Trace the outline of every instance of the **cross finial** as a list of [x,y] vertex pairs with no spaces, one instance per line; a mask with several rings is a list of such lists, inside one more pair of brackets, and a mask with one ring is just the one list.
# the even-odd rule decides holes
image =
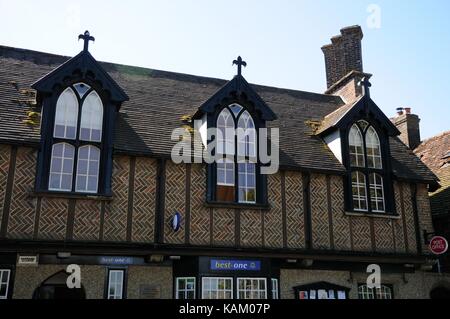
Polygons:
[[82,49],[86,52],[88,51],[89,41],[95,41],[95,38],[91,36],[90,35],[89,31],[86,30],[84,34],[80,34],[78,40],[83,39],[84,41],[84,49]]
[[370,97],[370,87],[372,86],[367,77],[364,77],[359,83],[360,87],[361,85],[363,89],[363,95],[369,97]]
[[233,65],[237,65],[238,67],[238,75],[241,75],[242,73],[242,66],[246,67],[247,65],[247,64],[241,57],[240,55],[237,59],[233,61]]

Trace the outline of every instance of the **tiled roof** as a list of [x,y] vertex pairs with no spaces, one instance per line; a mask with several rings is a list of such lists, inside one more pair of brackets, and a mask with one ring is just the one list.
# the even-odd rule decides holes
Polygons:
[[[108,63],[100,63],[110,76],[122,87],[130,99],[122,105],[117,121],[114,146],[116,152],[154,156],[169,156],[174,142],[170,140],[172,130],[182,125],[180,118],[184,115],[193,115],[199,107],[228,82],[223,80]],[[309,125],[308,121],[322,121],[324,117],[344,105],[341,97],[256,85],[252,85],[255,90],[276,114],[278,119],[269,123],[268,127],[280,127],[280,159],[282,167],[309,170],[315,170],[342,173],[344,168]],[[66,57],[33,51],[0,46],[0,142],[6,143],[37,144],[40,138],[39,127],[26,124],[27,112],[34,109],[28,102],[31,84],[45,75],[69,59]],[[431,181],[434,177],[415,156],[408,153],[406,147],[393,141],[393,152],[394,172],[398,177]]]

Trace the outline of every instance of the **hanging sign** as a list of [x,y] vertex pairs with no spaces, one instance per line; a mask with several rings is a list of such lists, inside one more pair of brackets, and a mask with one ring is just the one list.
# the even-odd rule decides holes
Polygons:
[[448,242],[444,237],[440,236],[436,236],[432,238],[429,245],[429,248],[432,253],[436,255],[440,255],[445,254],[448,250]]
[[178,212],[176,212],[173,217],[171,221],[171,225],[172,229],[176,232],[180,229],[181,225],[181,214]]

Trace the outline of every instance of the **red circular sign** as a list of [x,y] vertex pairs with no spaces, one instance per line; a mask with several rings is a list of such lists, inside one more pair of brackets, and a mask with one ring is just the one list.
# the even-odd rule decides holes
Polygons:
[[430,242],[429,247],[432,253],[436,255],[441,255],[447,252],[448,248],[448,244],[447,240],[443,237],[439,236],[436,236],[432,238]]

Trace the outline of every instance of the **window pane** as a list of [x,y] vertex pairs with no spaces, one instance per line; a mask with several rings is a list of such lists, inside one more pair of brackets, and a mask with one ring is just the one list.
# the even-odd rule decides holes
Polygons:
[[79,154],[76,185],[76,190],[79,192],[96,193],[98,189],[99,162],[98,160],[100,151],[97,147],[91,146],[84,146],[79,149]]
[[256,202],[256,183],[255,164],[248,162],[238,163],[239,175],[239,201],[242,203],[252,203]]
[[354,210],[361,211],[367,211],[367,201],[366,184],[366,180],[365,175],[360,172],[352,172],[352,186],[353,202],[353,206]]
[[266,299],[267,297],[266,282],[266,278],[250,279],[242,278],[238,278],[238,299]]
[[256,157],[256,132],[254,122],[250,114],[246,111],[240,115],[238,123],[238,128],[237,132],[238,136],[238,155],[241,156],[252,157]]
[[81,99],[90,89],[90,86],[87,85],[83,83],[78,83],[74,85],[74,87]]
[[362,135],[357,125],[355,123],[350,130],[349,137],[350,163],[352,167],[363,167],[365,166],[364,159],[364,151],[363,149],[364,147]]
[[370,185],[371,203],[371,207],[372,211],[377,212],[385,212],[384,197],[384,190],[383,179],[379,174],[373,173],[374,174],[370,174]]
[[59,97],[57,102],[55,115],[54,132],[54,137],[60,138],[71,139],[76,139],[76,130],[78,118],[78,102],[77,98],[75,94],[71,88],[67,88]]
[[228,109],[224,109],[219,115],[217,121],[217,154],[223,154],[234,155],[235,126],[234,120],[232,115]]
[[80,130],[80,140],[90,141],[101,142],[101,134],[103,123],[103,105],[101,99],[95,91],[92,91],[83,102],[82,109],[81,121]]
[[49,182],[49,190],[68,191],[72,190],[72,181],[74,153],[74,148],[72,145],[65,143],[62,143],[53,145],[50,169]]
[[206,277],[202,279],[202,299],[232,299],[232,278],[220,278]]
[[373,127],[369,127],[366,134],[366,144],[368,160],[368,168],[382,169],[381,153],[381,149],[380,142],[378,135]]

